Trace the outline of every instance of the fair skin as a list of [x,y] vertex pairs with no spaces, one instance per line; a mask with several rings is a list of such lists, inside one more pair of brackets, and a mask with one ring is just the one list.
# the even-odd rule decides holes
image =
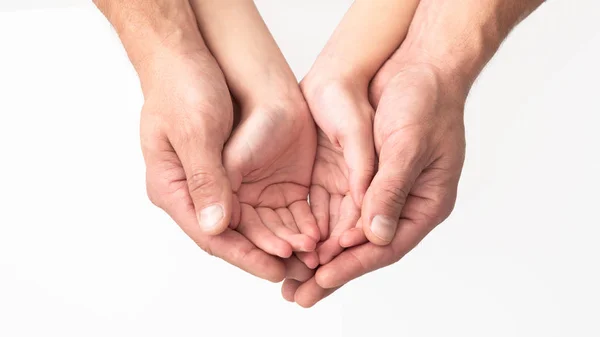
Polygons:
[[[207,47],[200,32],[190,3],[186,0],[95,0],[96,4],[109,19],[116,29],[139,76],[145,101],[142,109],[140,130],[142,147],[147,171],[147,189],[150,200],[169,214],[188,236],[204,250],[258,277],[278,283],[285,277],[293,279],[306,279],[310,274],[304,265],[293,259],[284,260],[264,252],[238,231],[228,228],[230,223],[239,223],[240,211],[233,208],[240,203],[234,197],[233,188],[223,163],[223,150],[232,130],[233,120],[233,103],[222,71]],[[215,205],[217,210],[213,207],[204,216],[202,210]]]
[[235,197],[240,203],[241,215],[240,220],[235,222],[238,231],[267,253],[284,258],[290,257],[292,251],[298,252],[297,256],[311,268],[318,266],[318,257],[314,251],[320,235],[307,200],[316,147],[316,135],[313,121],[296,79],[252,1],[235,1],[193,0],[192,4],[202,33],[211,51],[219,63],[232,93],[240,108],[241,120],[225,146],[223,161],[231,182]]
[[419,1],[379,1],[361,0],[354,2],[338,26],[302,83],[303,91],[319,129],[317,154],[313,172],[310,197],[312,210],[318,222],[323,242],[318,249],[320,264],[326,264],[344,249],[339,243],[340,235],[357,224],[364,195],[373,177],[375,169],[375,147],[372,133],[374,112],[368,100],[368,86],[370,80],[385,61],[402,43]]
[[[286,280],[282,287],[283,297],[306,307],[313,305],[346,283],[364,274],[398,261],[449,215],[453,207],[464,156],[463,108],[470,86],[512,28],[541,4],[542,0],[467,0],[459,3],[436,0],[421,0],[405,40],[403,34],[394,35],[402,45],[381,53],[383,66],[361,67],[355,82],[349,80],[345,68],[329,74],[321,65],[341,44],[330,43],[301,86],[321,132],[312,179],[296,166],[287,149],[295,142],[310,144],[304,130],[287,134],[294,142],[283,139],[260,148],[258,162],[244,156],[244,151],[264,141],[243,126],[261,122],[255,110],[263,100],[247,82],[227,86],[224,78],[233,73],[229,66],[220,67],[206,45],[188,0],[95,0],[98,6],[115,26],[140,77],[145,99],[141,122],[142,145],[147,167],[148,193],[153,202],[164,209],[201,248],[255,275],[273,281]],[[317,249],[330,260],[318,268],[315,274],[295,257],[284,259],[292,250],[277,250],[286,244],[293,246],[290,235],[272,235],[284,244],[272,250],[276,257],[257,247],[260,238],[249,233],[262,225],[268,227],[260,215],[240,230],[241,218],[264,207],[274,210],[292,207],[290,201],[299,201],[300,191],[291,198],[268,191],[269,186],[287,182],[292,177],[294,186],[303,186],[302,195],[311,187],[312,210],[319,224],[319,237],[338,237],[326,255],[323,246]],[[242,120],[232,135],[233,105],[228,88],[240,104]],[[337,113],[334,108],[349,112],[348,123],[339,125],[328,122],[327,115]],[[283,110],[306,115],[293,96],[278,97],[287,104]],[[370,50],[358,48],[357,65],[370,55]],[[349,40],[342,29],[338,29],[336,41]],[[297,231],[313,238],[294,218]],[[250,170],[257,173],[262,184],[249,177]],[[313,88],[328,88],[322,96],[314,93]],[[374,113],[372,129],[367,118]],[[257,82],[268,87],[269,80]],[[300,125],[310,124],[300,117]],[[279,124],[282,120],[275,118],[271,122]]]
[[473,82],[512,28],[543,2],[539,0],[490,0],[486,1],[470,0],[458,3],[433,0],[421,0],[406,40],[377,73],[371,82],[369,89],[370,101],[375,110],[374,137],[379,160],[377,172],[366,193],[361,210],[362,228],[346,231],[340,238],[340,244],[346,248],[365,241],[364,236],[372,239],[368,232],[369,227],[376,216],[386,217],[394,228],[392,237],[380,238],[346,250],[327,264],[319,268],[313,278],[301,284],[293,280],[286,280],[282,287],[283,297],[306,307],[310,307],[353,279],[396,262],[412,249],[434,228],[449,215],[453,207],[464,156],[464,134],[463,113],[466,97]]

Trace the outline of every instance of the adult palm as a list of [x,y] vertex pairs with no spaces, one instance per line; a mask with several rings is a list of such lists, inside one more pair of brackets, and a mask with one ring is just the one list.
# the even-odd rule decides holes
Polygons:
[[[148,195],[153,203],[167,212],[191,239],[208,253],[219,257],[259,277],[277,282],[286,276],[286,265],[279,259],[264,252],[239,233],[226,227],[235,204],[232,200],[232,188],[222,161],[223,147],[231,131],[233,115],[231,98],[221,71],[212,56],[202,51],[191,55],[166,57],[153,63],[150,77],[141,76],[145,100],[141,115],[141,141],[147,172],[146,176]],[[214,209],[214,205],[221,205],[222,209],[211,217],[203,217],[202,209]],[[201,225],[208,219],[211,225],[202,230]],[[217,230],[221,235],[214,235]]]
[[[365,196],[361,212],[362,226],[371,241],[346,250],[327,264],[319,268],[314,277],[302,284],[286,280],[283,286],[284,298],[292,298],[302,306],[311,306],[346,283],[364,274],[394,263],[417,245],[426,235],[449,215],[455,202],[457,187],[464,158],[464,137],[463,112],[466,93],[450,90],[436,69],[419,64],[415,65],[397,63],[388,61],[371,84],[371,97],[376,109],[374,124],[374,136],[376,149],[379,156],[378,170]],[[340,237],[340,243],[344,246],[358,243],[363,231],[351,230]],[[393,233],[388,238],[380,234]]]

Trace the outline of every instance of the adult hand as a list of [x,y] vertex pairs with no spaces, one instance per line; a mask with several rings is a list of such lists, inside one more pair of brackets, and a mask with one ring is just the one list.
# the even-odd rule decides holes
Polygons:
[[369,102],[368,93],[369,84],[376,72],[397,48],[404,38],[418,2],[417,0],[399,2],[355,1],[344,16],[302,83],[303,93],[311,109],[312,114],[319,128],[318,146],[313,173],[310,197],[311,208],[317,219],[321,232],[322,242],[318,249],[320,263],[324,265],[344,250],[339,241],[340,236],[348,229],[355,227],[360,217],[360,208],[375,171],[375,148],[373,138],[373,124],[374,110]]
[[[311,306],[338,287],[361,275],[396,262],[416,245],[438,224],[450,214],[456,197],[456,192],[464,156],[463,97],[444,90],[435,69],[421,65],[406,65],[397,70],[392,66],[384,66],[371,86],[371,95],[378,104],[374,124],[375,145],[379,156],[379,168],[365,196],[362,211],[362,220],[379,221],[378,217],[389,219],[385,228],[391,234],[385,247],[370,242],[346,250],[327,264],[319,268],[314,278],[295,289],[290,284],[298,284],[292,281],[286,281],[284,296],[294,293],[294,300],[303,306]],[[349,232],[340,237],[340,244],[347,247],[357,244],[355,233]],[[384,86],[378,81],[389,72],[395,72],[394,76]]]
[[[221,153],[232,128],[232,102],[222,74],[212,56],[206,50],[189,55],[158,58],[143,78],[145,101],[142,111],[141,124],[142,147],[147,168],[147,182],[148,194],[153,203],[165,210],[196,243],[208,253],[219,257],[257,276],[273,281],[279,281],[284,277],[285,269],[283,262],[257,248],[240,233],[226,228],[230,221],[232,210],[236,203],[232,202],[232,187],[222,163]],[[210,235],[224,231],[221,235]]]
[[232,188],[222,161],[222,153],[225,141],[229,137],[233,122],[232,101],[221,70],[208,50],[201,35],[189,1],[179,0],[95,0],[94,2],[115,27],[132,63],[139,75],[145,100],[141,121],[141,136],[143,153],[147,168],[147,184],[148,194],[153,203],[164,209],[201,248],[257,276],[273,281],[279,281],[285,276],[286,268],[282,260],[272,256],[259,249],[239,233],[228,228],[232,214],[240,214],[232,199]]
[[511,29],[541,4],[543,0],[494,0],[486,1],[468,0],[459,4],[427,0],[421,0],[406,41],[377,73],[370,86],[371,103],[376,107],[374,133],[379,162],[378,171],[364,199],[362,210],[363,229],[349,231],[339,239],[344,247],[363,241],[363,230],[370,242],[346,250],[329,263],[319,268],[314,277],[302,284],[285,280],[282,290],[285,298],[293,297],[301,306],[312,306],[344,284],[364,274],[396,262],[419,243],[425,236],[451,212],[456,196],[456,191],[464,156],[464,137],[463,114],[465,100],[471,85]]

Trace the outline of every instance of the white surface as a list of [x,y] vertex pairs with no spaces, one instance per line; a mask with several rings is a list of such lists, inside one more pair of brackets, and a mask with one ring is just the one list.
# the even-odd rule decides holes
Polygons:
[[[400,263],[355,281],[309,311],[283,301],[278,286],[258,280],[200,251],[167,216],[147,202],[144,185],[144,169],[138,143],[138,116],[142,100],[135,75],[119,43],[103,17],[89,4],[68,8],[0,12],[0,337],[42,336],[380,336],[600,336],[600,258],[598,206],[600,199],[600,110],[598,78],[600,74],[600,4],[597,0],[557,1],[551,1],[514,32],[474,87],[467,106],[468,153],[455,214]],[[349,2],[279,1],[259,1],[260,8],[299,78],[306,72]],[[24,2],[2,0],[0,10],[31,7]],[[44,1],[42,7],[53,7],[53,1]]]

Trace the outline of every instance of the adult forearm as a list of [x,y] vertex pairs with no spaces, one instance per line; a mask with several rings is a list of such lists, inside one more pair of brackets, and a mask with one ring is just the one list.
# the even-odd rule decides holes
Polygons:
[[184,55],[207,50],[198,29],[196,20],[188,0],[94,0],[95,5],[100,9],[115,28],[136,70],[142,75],[142,69],[147,66],[147,61],[169,55],[176,54]]
[[448,80],[462,90],[468,91],[470,87],[487,62],[491,59],[513,27],[535,10],[544,0],[466,0],[462,1],[422,0],[417,11],[406,40],[402,48],[411,62],[425,62],[433,65],[448,76]]

